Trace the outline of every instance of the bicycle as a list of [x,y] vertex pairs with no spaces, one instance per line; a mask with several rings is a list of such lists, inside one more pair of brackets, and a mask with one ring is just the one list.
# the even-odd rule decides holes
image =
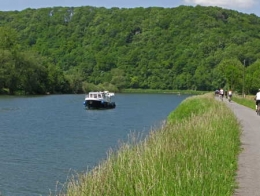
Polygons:
[[231,97],[232,96],[228,95],[228,101],[231,102]]
[[258,102],[257,106],[257,110],[256,111],[258,116],[260,116],[260,102]]
[[223,99],[224,95],[222,94],[219,95],[221,101],[223,101]]

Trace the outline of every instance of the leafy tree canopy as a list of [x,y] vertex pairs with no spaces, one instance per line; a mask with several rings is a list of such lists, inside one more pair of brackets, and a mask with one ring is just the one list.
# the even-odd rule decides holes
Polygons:
[[190,6],[180,6],[176,8],[166,8],[154,7],[125,9],[113,8],[109,9],[87,6],[83,7],[57,7],[37,9],[27,9],[22,11],[0,12],[0,89],[9,89],[10,94],[19,91],[26,94],[59,93],[78,93],[103,86],[118,90],[126,88],[161,89],[174,89],[213,90],[219,87],[231,88],[235,91],[242,92],[243,78],[244,73],[246,93],[254,92],[257,82],[252,79],[257,69],[253,68],[258,66],[260,57],[260,18],[255,15],[242,14],[236,11],[216,7]]

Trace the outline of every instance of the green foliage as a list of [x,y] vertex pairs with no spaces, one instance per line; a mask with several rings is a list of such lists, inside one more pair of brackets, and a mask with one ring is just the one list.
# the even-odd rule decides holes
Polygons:
[[8,27],[6,28],[0,27],[0,48],[2,49],[13,50],[17,43],[16,44],[17,36],[17,32],[13,29]]
[[74,90],[74,93],[82,93],[82,87],[83,77],[83,73],[76,68],[72,69],[69,69],[71,70],[67,71],[65,76],[67,79],[70,85],[71,85],[70,88]]
[[126,83],[126,79],[124,73],[124,71],[120,69],[114,68],[116,69],[112,69],[111,72],[112,77],[111,81],[111,85],[112,84],[118,88],[120,90],[121,90],[125,87]]
[[91,83],[83,82],[82,90],[86,93],[93,91],[105,91],[105,90],[113,92],[119,92],[119,89],[115,86],[109,83],[105,83],[97,85]]
[[233,89],[242,90],[238,88],[241,86],[242,86],[243,80],[243,70],[244,68],[240,61],[237,59],[225,59],[221,61],[215,69],[217,70],[214,70],[218,73],[217,76],[220,80],[221,78],[223,82],[220,82],[225,86],[220,86],[218,87],[223,88],[225,87],[228,89]]
[[[246,70],[260,58],[259,38],[260,24],[260,18],[254,15],[249,15],[216,7],[190,6],[182,6],[175,8],[164,8],[156,7],[127,9],[112,8],[110,9],[84,6],[82,7],[57,7],[37,9],[28,9],[18,12],[0,12],[0,49],[9,51],[13,56],[7,64],[1,66],[0,71],[8,65],[15,67],[15,53],[27,52],[39,55],[46,60],[43,70],[47,70],[47,75],[51,77],[41,85],[41,91],[58,92],[71,92],[78,93],[82,92],[83,82],[97,85],[104,83],[110,83],[120,90],[126,88],[200,90],[214,90],[221,86],[228,86],[234,90],[241,91],[242,87],[241,74],[241,66],[246,59]],[[246,89],[247,93],[254,91],[256,81],[249,81],[253,74],[249,72],[249,76],[245,75]],[[8,78],[10,86],[0,84],[0,88],[11,86],[19,89],[15,73],[13,78]],[[231,78],[232,74],[240,78]],[[31,86],[25,91],[32,91]],[[51,69],[54,73],[48,73]],[[120,72],[112,70],[121,70]],[[220,68],[228,66],[224,69]]]
[[248,94],[255,94],[258,90],[260,87],[260,60],[258,60],[251,65],[246,68],[245,72],[245,81],[246,87],[245,87]]
[[0,89],[4,89],[10,82],[10,81],[13,76],[13,65],[14,63],[12,57],[12,53],[11,55],[10,51],[0,49]]

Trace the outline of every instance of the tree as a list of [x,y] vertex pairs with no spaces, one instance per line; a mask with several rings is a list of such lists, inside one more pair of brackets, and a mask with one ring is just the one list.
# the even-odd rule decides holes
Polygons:
[[125,88],[126,84],[126,79],[124,75],[124,71],[120,69],[116,68],[111,70],[112,77],[111,84],[112,84],[118,88],[120,90],[124,88]]
[[74,93],[82,93],[83,91],[82,85],[84,80],[84,76],[83,78],[82,73],[78,68],[73,68],[67,71],[65,76],[69,82],[70,83],[70,87]]
[[245,73],[245,85],[247,93],[251,93],[255,94],[260,87],[260,60],[257,60],[257,61],[246,68]]
[[219,87],[224,88],[224,87],[227,88],[232,89],[234,92],[235,88],[237,90],[241,90],[242,85],[243,81],[243,66],[241,62],[237,59],[225,59],[220,62],[220,63],[216,68],[217,71],[220,75],[221,73],[220,78],[223,77],[224,80],[225,78],[225,82]]
[[211,82],[212,78],[212,73],[211,75],[210,69],[203,65],[199,65],[196,70],[195,73],[194,77],[195,85],[196,89],[205,90],[212,90]]
[[18,45],[16,45],[17,43],[16,44],[17,37],[17,33],[14,29],[7,27],[0,27],[0,48],[3,49],[12,51],[15,48],[13,47]]

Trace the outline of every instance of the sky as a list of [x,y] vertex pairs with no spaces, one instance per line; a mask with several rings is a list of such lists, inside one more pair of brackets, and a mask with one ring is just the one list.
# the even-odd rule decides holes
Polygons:
[[71,7],[90,6],[111,8],[112,7],[126,8],[145,7],[161,7],[172,8],[177,7],[181,5],[187,5],[194,6],[198,5],[205,6],[216,6],[237,11],[248,14],[254,14],[260,17],[260,0],[0,0],[0,11],[12,11],[16,10],[20,11],[29,8],[36,9],[40,8],[61,6],[62,7]]

